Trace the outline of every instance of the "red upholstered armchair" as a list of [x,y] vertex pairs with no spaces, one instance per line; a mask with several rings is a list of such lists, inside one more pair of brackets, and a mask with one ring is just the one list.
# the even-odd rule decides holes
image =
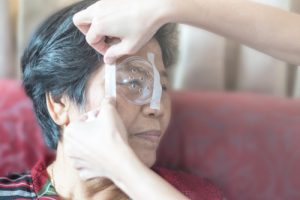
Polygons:
[[21,86],[20,82],[12,80],[0,80],[0,176],[14,171],[19,172],[27,170],[33,166],[38,159],[44,156],[47,150],[44,144],[42,137],[40,133],[40,129],[37,123],[34,115],[32,111],[32,104],[29,98],[27,98]]
[[[168,132],[161,145],[159,152],[158,164],[172,168],[187,171],[200,176],[209,178],[222,188],[228,199],[259,200],[300,199],[300,133],[300,101],[274,97],[269,97],[251,94],[235,94],[215,92],[186,92],[172,92],[173,108],[173,115]],[[47,151],[42,141],[39,130],[31,110],[31,104],[24,94],[18,81],[1,81],[0,82],[0,175],[14,171],[21,171],[30,168],[38,158],[43,156]]]

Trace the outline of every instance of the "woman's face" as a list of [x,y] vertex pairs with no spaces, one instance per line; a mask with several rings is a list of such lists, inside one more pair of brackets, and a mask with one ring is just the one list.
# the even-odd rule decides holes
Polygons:
[[[133,56],[138,56],[147,59],[147,53],[151,52],[151,53],[155,54],[155,64],[160,74],[161,84],[163,88],[160,107],[160,110],[151,109],[149,104],[143,105],[137,105],[130,103],[120,95],[117,94],[117,110],[127,129],[128,137],[128,141],[131,147],[140,159],[149,167],[153,165],[156,159],[156,151],[162,137],[169,123],[171,111],[170,100],[169,96],[166,91],[167,81],[166,73],[162,58],[160,46],[156,40],[151,40],[148,44]],[[99,107],[104,96],[104,68],[103,66],[93,74],[88,83],[87,90],[87,99],[86,110],[89,111]],[[72,106],[70,114],[70,121],[78,119],[81,115],[78,108]],[[117,61],[119,63],[130,56],[125,56]]]

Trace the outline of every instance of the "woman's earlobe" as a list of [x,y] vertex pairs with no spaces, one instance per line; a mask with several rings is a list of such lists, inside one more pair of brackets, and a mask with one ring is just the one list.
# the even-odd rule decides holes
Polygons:
[[46,98],[47,108],[51,118],[56,124],[61,126],[69,124],[69,107],[70,103],[68,99],[66,97],[62,97],[58,99],[54,99],[51,94],[47,93],[46,96]]

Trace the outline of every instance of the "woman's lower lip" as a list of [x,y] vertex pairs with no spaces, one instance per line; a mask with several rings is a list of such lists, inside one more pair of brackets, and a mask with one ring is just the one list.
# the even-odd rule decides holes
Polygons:
[[161,135],[159,131],[149,131],[147,132],[146,132],[135,134],[136,137],[140,138],[153,142],[158,142],[160,139],[160,135]]

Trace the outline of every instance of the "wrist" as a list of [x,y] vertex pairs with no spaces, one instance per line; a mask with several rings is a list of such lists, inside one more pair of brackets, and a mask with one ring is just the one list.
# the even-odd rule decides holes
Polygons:
[[123,155],[119,162],[120,164],[115,168],[115,172],[116,172],[114,177],[112,177],[112,181],[121,189],[126,193],[128,194],[132,194],[132,192],[130,188],[134,185],[139,184],[140,179],[138,174],[143,174],[144,171],[148,169],[137,156],[131,148],[130,147],[125,150],[124,148],[124,157]]
[[152,1],[151,2],[151,9],[150,13],[152,14],[152,23],[154,27],[157,27],[157,29],[164,25],[168,23],[176,23],[175,18],[176,20],[176,14],[178,11],[177,7],[178,1],[176,0],[154,0]]
[[158,6],[155,10],[156,22],[159,26],[160,27],[168,23],[176,23],[178,22],[177,15],[179,11],[179,7],[178,5],[180,2],[176,0],[162,0],[164,1],[159,1]]
[[218,3],[218,0],[217,1],[213,0],[208,1],[194,0],[162,0],[163,4],[161,4],[159,9],[158,10],[158,15],[161,19],[158,19],[164,23],[179,23],[191,25],[198,25],[203,26],[206,20],[206,17],[209,13],[210,6]]
[[[119,178],[112,181],[116,184],[116,185],[126,193],[130,198],[135,199],[146,199],[150,200],[163,199],[179,199],[186,200],[188,199],[175,188],[154,172],[150,169],[141,161],[138,158],[134,153],[133,158],[129,159],[129,162],[124,162],[124,164],[118,168],[119,172]],[[157,193],[153,193],[154,190]]]

